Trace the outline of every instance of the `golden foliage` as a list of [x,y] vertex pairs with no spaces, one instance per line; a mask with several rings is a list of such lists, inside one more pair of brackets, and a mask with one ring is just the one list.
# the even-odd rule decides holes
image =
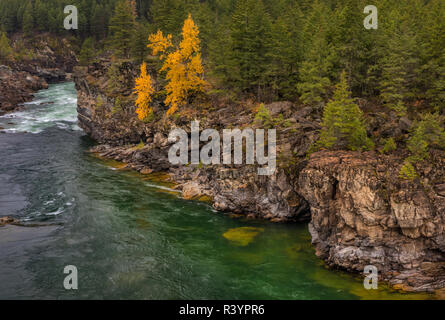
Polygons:
[[140,68],[141,72],[139,77],[135,80],[136,84],[134,91],[137,95],[136,105],[138,106],[136,112],[140,120],[143,120],[153,113],[153,110],[149,106],[152,101],[152,97],[151,97],[154,92],[150,75],[147,73],[146,64],[147,63],[143,63]]
[[[165,102],[170,107],[166,114],[169,116],[175,113],[180,105],[186,102],[188,97],[191,92],[198,92],[202,91],[205,84],[203,77],[204,73],[200,51],[199,29],[195,24],[190,14],[185,21],[182,31],[182,40],[177,50],[168,54],[160,71],[166,71],[166,78],[168,82],[166,86],[167,96]],[[156,34],[150,35],[149,40],[151,42],[148,46],[153,49],[153,54],[161,53],[165,53],[167,49],[171,46],[171,35],[164,37],[161,31]]]
[[[148,39],[149,43],[147,46],[148,48],[152,49],[152,53],[153,55],[157,55],[159,53],[164,54],[169,47],[172,47],[172,41],[171,43],[172,36],[168,34],[165,38],[161,30],[157,30],[159,31],[155,34],[153,34],[149,35]],[[163,57],[163,55],[161,55],[161,60]]]

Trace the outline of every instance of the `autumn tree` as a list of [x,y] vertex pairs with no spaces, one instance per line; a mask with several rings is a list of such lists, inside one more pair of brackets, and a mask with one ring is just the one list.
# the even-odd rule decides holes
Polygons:
[[373,144],[371,140],[367,137],[366,129],[364,125],[363,114],[358,105],[354,103],[354,99],[350,98],[351,93],[349,93],[345,70],[343,71],[340,78],[340,82],[337,84],[333,99],[326,105],[323,114],[321,134],[319,141],[315,144],[315,149],[337,149],[360,150],[372,148]]
[[164,61],[161,70],[166,72],[166,76],[167,84],[165,88],[167,92],[167,96],[164,103],[169,106],[168,115],[175,113],[180,105],[185,103],[190,95],[194,92],[198,92],[202,91],[205,84],[203,77],[204,70],[203,69],[200,50],[199,30],[192,19],[190,13],[188,17],[185,21],[182,31],[182,40],[179,45],[178,49],[167,54],[167,49],[172,46],[171,35],[164,36],[160,30],[157,34],[149,36],[149,46],[152,50],[154,54],[160,54]]
[[136,112],[140,120],[145,120],[149,115],[153,113],[153,109],[149,106],[152,101],[152,95],[154,91],[152,84],[152,80],[150,76],[147,72],[147,67],[145,61],[140,68],[140,76],[136,80],[136,85],[133,91],[137,94],[137,98],[136,102],[137,108]]

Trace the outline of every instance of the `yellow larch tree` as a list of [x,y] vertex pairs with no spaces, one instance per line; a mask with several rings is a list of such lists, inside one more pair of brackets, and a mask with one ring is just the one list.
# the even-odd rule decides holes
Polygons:
[[153,111],[149,104],[152,102],[152,95],[154,92],[150,75],[147,72],[147,67],[145,61],[140,68],[140,75],[135,81],[136,85],[133,91],[137,94],[137,98],[136,102],[137,108],[136,112],[140,120],[146,119]]
[[[159,53],[164,54],[167,50],[167,49],[173,46],[171,41],[172,37],[171,35],[164,36],[161,30],[157,30],[159,31],[155,34],[150,34],[148,38],[149,44],[146,46],[153,50],[152,51],[153,55],[157,55]],[[163,59],[163,55],[161,55],[160,58]]]
[[[165,88],[167,92],[167,96],[165,102],[169,107],[167,114],[169,116],[175,113],[180,105],[186,102],[188,97],[191,92],[201,92],[206,83],[203,79],[203,73],[204,73],[200,51],[199,29],[195,24],[190,14],[185,21],[182,31],[182,39],[177,50],[168,54],[160,71],[166,71],[166,78],[168,82]],[[171,35],[164,37],[161,31],[149,37],[150,44],[148,45],[152,50],[154,55],[160,53],[164,54],[168,48],[172,46],[171,39]],[[164,59],[162,54],[161,59]]]

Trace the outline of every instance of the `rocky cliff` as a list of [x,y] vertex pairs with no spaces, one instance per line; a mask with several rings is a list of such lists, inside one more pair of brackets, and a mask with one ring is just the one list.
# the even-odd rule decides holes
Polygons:
[[[131,90],[136,71],[130,62],[123,62],[113,66],[118,70],[120,89],[110,84],[117,81],[110,78],[111,61],[103,61],[86,68],[76,68],[74,77],[78,93],[79,125],[101,144],[91,150],[102,156],[127,163],[129,167],[146,174],[159,171],[167,172],[185,198],[210,200],[216,209],[274,221],[308,221],[317,255],[330,266],[362,273],[365,265],[374,265],[378,268],[380,277],[394,286],[407,291],[429,291],[445,287],[445,244],[444,240],[445,198],[444,152],[434,151],[432,160],[418,165],[419,180],[411,181],[399,180],[398,173],[405,154],[387,156],[372,152],[362,154],[355,152],[319,152],[306,159],[305,155],[310,145],[317,139],[322,108],[298,106],[285,102],[266,105],[271,122],[277,127],[278,143],[278,168],[272,176],[259,176],[254,166],[205,165],[171,166],[167,156],[170,145],[167,138],[170,129],[180,127],[190,133],[190,120],[199,119],[203,128],[240,128],[265,126],[255,119],[255,108],[249,104],[223,103],[216,101],[182,110],[176,118],[167,120],[160,115],[148,123],[139,122],[135,116],[134,99]],[[380,116],[368,120],[370,133],[377,131],[382,136],[392,128],[400,135],[406,134],[410,120],[404,119],[382,122]],[[157,115],[165,112],[161,102],[155,101]]]
[[307,165],[301,172],[298,179],[299,192],[308,202],[311,208],[311,220],[309,227],[316,253],[330,265],[352,271],[363,272],[365,265],[373,265],[377,267],[382,277],[396,287],[411,291],[445,287],[445,152],[436,151],[429,162],[417,166],[417,170],[422,178],[415,181],[399,180],[398,175],[403,159],[369,153],[361,154],[346,152],[321,152],[313,155]]
[[57,38],[48,34],[44,34],[38,35],[32,38],[24,38],[22,34],[17,34],[12,37],[13,56],[6,61],[4,61],[5,65],[0,65],[0,114],[13,111],[19,109],[22,103],[32,100],[34,92],[48,87],[48,83],[64,81],[70,79],[73,68],[77,63],[76,56],[70,43],[67,39],[61,38]]

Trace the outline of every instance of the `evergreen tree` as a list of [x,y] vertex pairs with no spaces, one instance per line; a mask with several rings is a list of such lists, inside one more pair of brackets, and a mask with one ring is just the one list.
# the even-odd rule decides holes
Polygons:
[[132,35],[134,31],[135,25],[135,17],[134,19],[132,8],[128,0],[120,0],[115,7],[114,14],[110,21],[110,25],[109,27],[111,34],[110,44],[114,51],[117,56],[125,58],[129,58],[130,47]]
[[419,64],[418,55],[415,51],[416,47],[416,39],[415,35],[407,30],[399,30],[388,42],[388,50],[382,62],[382,75],[380,83],[381,92],[381,96],[384,102],[392,109],[402,100],[407,100],[415,97],[416,87],[419,68]]
[[131,56],[138,64],[142,63],[145,57],[148,52],[147,45],[146,45],[148,34],[148,28],[145,24],[141,23],[136,23],[135,31],[133,32],[131,40],[130,49]]
[[94,46],[93,39],[90,37],[85,40],[82,45],[81,51],[79,57],[79,63],[84,66],[89,65],[92,61],[94,57],[95,52],[94,50]]
[[410,160],[415,161],[420,161],[424,159],[428,158],[428,151],[430,147],[441,149],[445,149],[445,130],[442,128],[441,123],[444,120],[437,114],[425,114],[422,118],[414,127],[411,133],[411,135],[407,143],[407,146],[411,153]]
[[227,79],[237,87],[244,91],[256,93],[258,98],[261,99],[261,91],[265,85],[267,65],[267,51],[271,29],[269,18],[265,11],[261,0],[238,0],[235,10],[232,16],[232,21],[230,27],[230,48],[227,53],[228,57],[228,70]]
[[368,138],[363,119],[363,114],[360,108],[354,103],[354,99],[350,98],[351,93],[349,93],[346,76],[346,72],[343,71],[340,78],[340,82],[337,84],[333,99],[326,105],[323,114],[321,134],[319,141],[315,145],[315,149],[336,149],[363,150],[371,149],[373,145],[372,141]]
[[153,0],[153,2],[150,9],[151,17],[154,26],[154,30],[161,30],[167,34],[176,34],[180,33],[181,27],[183,22],[187,17],[187,12],[190,12],[191,6],[194,1],[176,0]]
[[0,32],[0,63],[3,62],[4,62],[9,59],[12,53],[12,49],[10,45],[9,40],[5,32]]
[[272,99],[282,99],[293,100],[297,95],[297,89],[295,84],[299,81],[299,68],[304,55],[303,46],[303,37],[301,32],[303,25],[303,15],[298,5],[291,6],[285,6],[279,10],[284,13],[276,19],[271,28],[271,34],[269,46],[267,51],[269,60],[268,67],[266,71],[270,88],[274,93]]
[[23,20],[22,24],[23,32],[28,35],[30,35],[34,30],[34,28],[35,24],[34,25],[33,7],[31,2],[28,2],[25,8],[25,10],[23,16]]
[[326,42],[323,34],[319,34],[314,40],[306,60],[302,63],[300,71],[300,81],[297,86],[303,102],[307,104],[313,104],[322,102],[325,98],[330,81],[328,74],[330,67],[329,61],[326,56],[329,52],[329,48]]
[[47,6],[44,1],[38,0],[36,0],[34,6],[35,24],[38,30],[43,31],[49,30],[48,29],[48,24],[49,20],[48,13],[49,8]]

